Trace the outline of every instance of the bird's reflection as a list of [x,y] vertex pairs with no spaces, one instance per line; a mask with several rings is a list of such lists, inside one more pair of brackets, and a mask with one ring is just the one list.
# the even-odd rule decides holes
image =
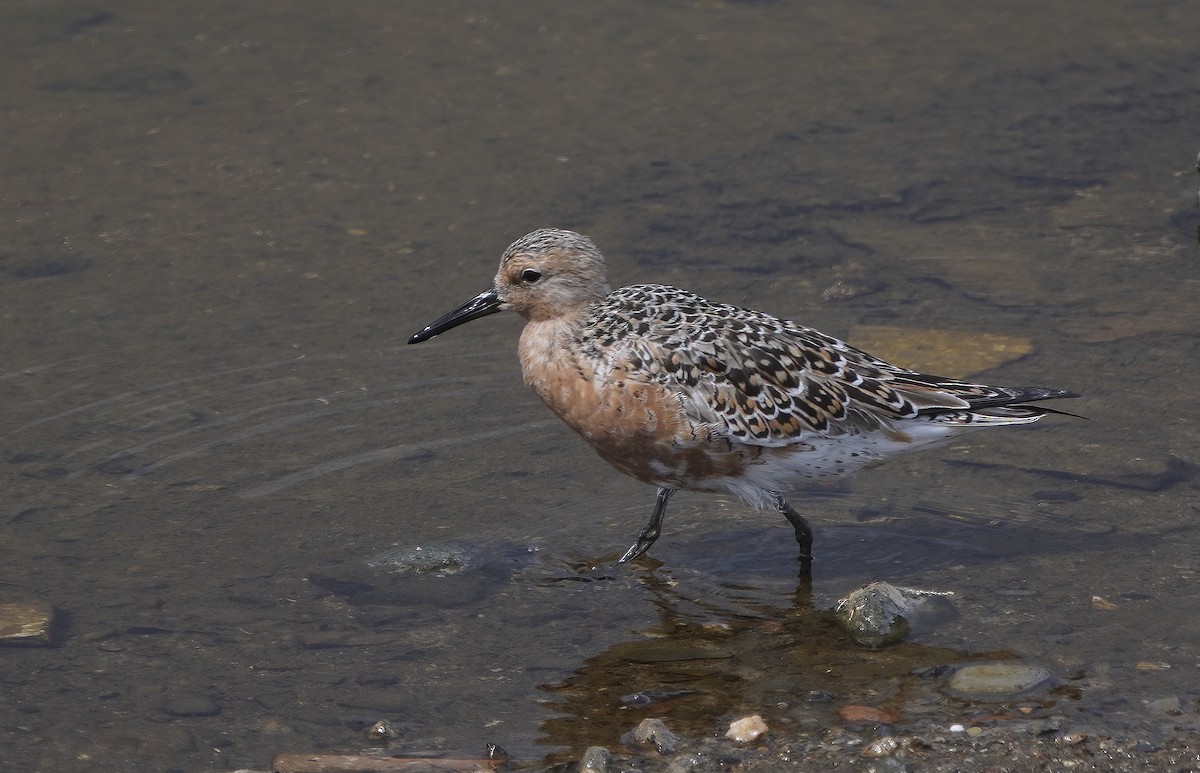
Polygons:
[[640,579],[660,611],[661,623],[648,637],[619,643],[590,659],[564,681],[542,686],[549,694],[548,707],[557,713],[543,722],[540,743],[557,748],[547,757],[550,763],[576,758],[590,745],[616,745],[620,736],[646,717],[664,718],[675,733],[707,737],[730,720],[749,713],[760,713],[772,727],[819,733],[839,725],[838,707],[864,703],[902,719],[917,719],[923,713],[946,711],[945,700],[937,691],[939,666],[971,660],[1014,657],[1008,652],[975,653],[903,643],[877,652],[857,647],[838,626],[831,611],[813,608],[811,575],[800,572],[788,604],[746,600],[738,613],[710,600],[682,597],[678,583],[660,565],[644,570]]

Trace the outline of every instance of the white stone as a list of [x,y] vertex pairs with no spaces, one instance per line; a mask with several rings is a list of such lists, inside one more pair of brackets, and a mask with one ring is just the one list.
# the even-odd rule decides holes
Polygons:
[[766,733],[768,729],[766,724],[760,715],[755,714],[733,721],[730,725],[725,737],[740,743],[748,743],[757,739]]

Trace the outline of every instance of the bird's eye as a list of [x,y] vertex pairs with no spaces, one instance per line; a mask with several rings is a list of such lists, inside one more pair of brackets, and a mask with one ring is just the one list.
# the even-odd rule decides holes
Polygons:
[[521,277],[522,281],[526,283],[531,284],[538,282],[542,277],[541,272],[531,269],[526,269],[522,272]]

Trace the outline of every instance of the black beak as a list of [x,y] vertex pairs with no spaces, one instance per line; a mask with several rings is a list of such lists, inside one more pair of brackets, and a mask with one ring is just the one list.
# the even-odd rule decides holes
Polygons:
[[427,340],[439,334],[464,323],[501,311],[501,302],[494,289],[489,289],[452,311],[444,315],[416,333],[408,340],[408,344],[416,344]]

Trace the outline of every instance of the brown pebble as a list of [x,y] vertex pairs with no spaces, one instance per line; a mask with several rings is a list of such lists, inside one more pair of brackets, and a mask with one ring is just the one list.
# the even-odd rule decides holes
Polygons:
[[886,724],[896,722],[900,718],[897,714],[878,708],[861,705],[846,705],[839,708],[839,715],[843,722],[850,723],[865,723]]

